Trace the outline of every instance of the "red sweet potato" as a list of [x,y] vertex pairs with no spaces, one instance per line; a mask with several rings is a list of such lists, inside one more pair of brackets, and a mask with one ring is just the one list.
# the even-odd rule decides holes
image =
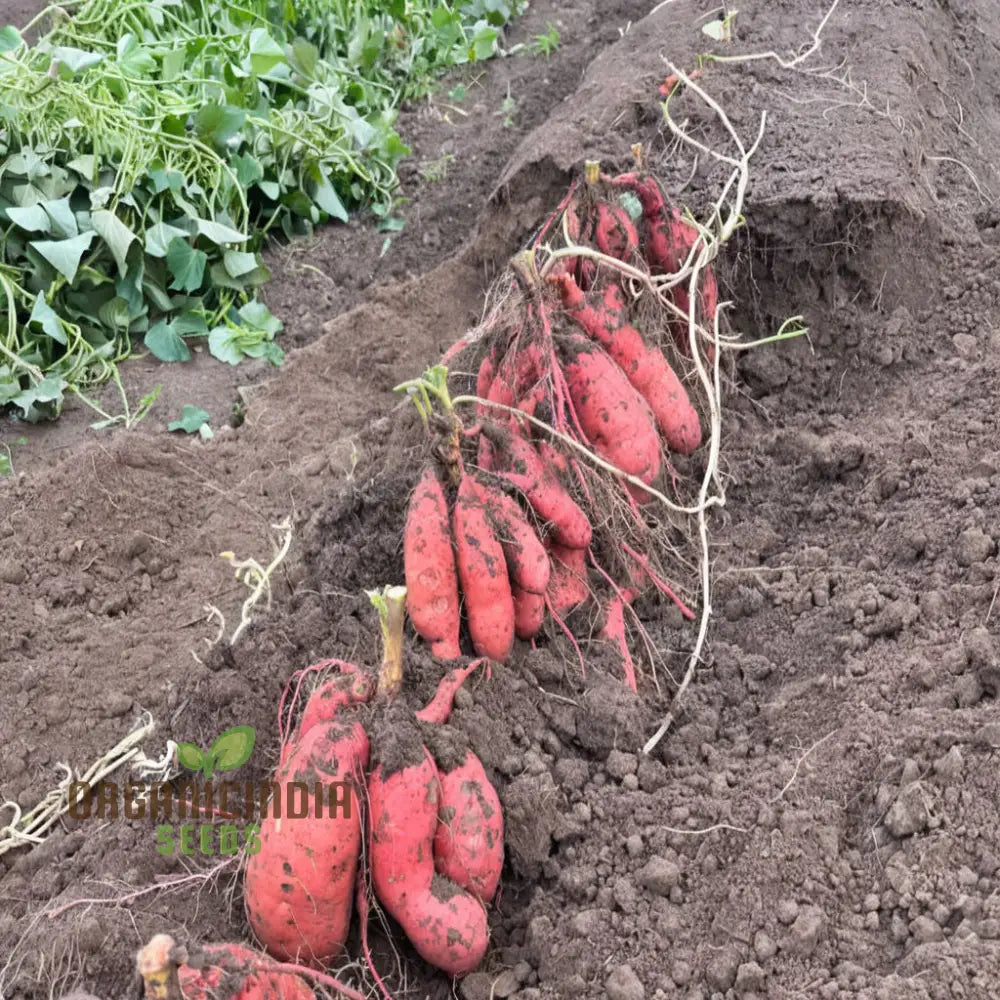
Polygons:
[[171,997],[171,988],[186,1000],[217,1000],[220,996],[232,1000],[314,1000],[314,993],[302,979],[289,972],[267,970],[270,960],[242,944],[232,943],[203,946],[189,956],[187,948],[178,948],[173,938],[165,934],[156,934],[137,954],[137,971],[143,979],[147,998],[158,996]]
[[701,444],[701,430],[699,418],[681,382],[661,351],[646,344],[638,330],[630,325],[618,322],[621,310],[615,307],[615,294],[605,292],[605,302],[610,302],[610,307],[589,305],[582,291],[569,276],[560,276],[555,282],[568,313],[584,331],[602,346],[623,371],[630,384],[638,391],[650,408],[665,442],[670,450],[686,455],[692,453]]
[[461,480],[453,512],[453,527],[457,556],[458,575],[463,595],[470,634],[477,653],[502,662],[509,656],[514,638],[514,610],[505,555],[488,515],[488,510],[481,489],[471,476],[465,475]]
[[460,655],[459,635],[460,619],[457,570],[449,523],[447,503],[441,483],[433,466],[428,466],[423,473],[409,504],[404,532],[404,569],[407,592],[407,610],[417,632],[430,643],[432,654],[439,659],[454,659]]
[[637,255],[639,240],[637,229],[626,211],[621,206],[601,201],[597,207],[594,238],[598,249],[605,254],[627,262],[632,260]]
[[436,765],[428,755],[423,761],[387,775],[380,764],[369,778],[369,861],[375,893],[389,914],[398,922],[420,955],[428,962],[453,976],[465,975],[479,966],[488,945],[487,915],[481,903],[450,880],[435,874],[433,844],[438,822],[439,782]]
[[[355,877],[361,845],[361,823],[359,801],[354,788],[368,763],[369,745],[367,736],[359,722],[341,721],[314,726],[296,738],[286,761],[276,774],[276,798],[259,828],[260,851],[249,856],[244,885],[245,903],[250,926],[258,941],[275,957],[323,968],[337,958],[344,947],[351,916]],[[287,817],[287,789],[290,782],[304,782],[307,792],[303,816]],[[339,803],[331,817],[330,795]],[[316,786],[323,790],[321,803]]]
[[549,563],[548,556],[536,530],[516,501],[497,488],[484,486],[483,491],[488,514],[494,524],[496,536],[500,542],[506,559],[510,582],[523,590],[543,595],[548,585],[549,573]]
[[660,444],[654,419],[647,403],[630,383],[622,370],[600,346],[582,336],[574,334],[562,340],[565,373],[570,394],[582,429],[595,451],[621,470],[650,485],[660,472]]
[[545,595],[524,590],[513,583],[511,588],[514,605],[515,625],[515,635],[522,640],[530,640],[537,635],[544,621],[545,609]]
[[433,844],[435,869],[487,904],[494,896],[500,880],[504,858],[502,813],[499,799],[479,759],[472,751],[468,751],[461,765],[447,772],[439,770],[440,786],[438,809],[439,820]]
[[587,580],[587,550],[569,548],[553,544],[549,547],[551,555],[551,574],[547,596],[557,614],[563,617],[591,596]]
[[591,540],[591,526],[585,514],[572,498],[560,481],[556,470],[544,461],[533,444],[518,434],[504,433],[498,428],[484,425],[484,432],[497,438],[494,443],[500,448],[498,472],[522,493],[540,518],[551,523],[553,537],[558,543],[577,548],[587,548]]

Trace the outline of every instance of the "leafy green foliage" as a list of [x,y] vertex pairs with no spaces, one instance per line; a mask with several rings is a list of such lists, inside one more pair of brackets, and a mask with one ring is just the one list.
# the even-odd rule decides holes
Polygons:
[[185,404],[182,409],[182,414],[181,418],[168,423],[168,431],[183,431],[189,434],[198,433],[209,420],[209,415],[205,410],[189,404]]
[[552,52],[559,48],[561,41],[559,30],[550,22],[546,22],[546,32],[535,36],[530,47],[533,54],[548,58]]
[[283,354],[273,339],[282,327],[256,296],[270,276],[259,254],[269,235],[293,238],[369,204],[391,232],[397,164],[409,151],[393,127],[399,103],[427,93],[441,70],[494,55],[502,27],[525,6],[524,0],[248,0],[154,1],[147,4],[116,4],[108,0],[84,0],[31,47],[13,27],[0,29],[0,296],[7,318],[0,321],[0,409],[12,408],[29,421],[57,416],[65,390],[108,379],[138,340],[161,361],[187,362],[191,338],[206,338],[212,355],[233,365],[248,356],[280,364]]

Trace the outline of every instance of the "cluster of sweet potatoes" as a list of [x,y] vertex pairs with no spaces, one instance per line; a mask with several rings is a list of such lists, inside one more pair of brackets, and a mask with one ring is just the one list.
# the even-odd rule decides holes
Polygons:
[[245,904],[251,927],[259,942],[276,958],[325,967],[342,955],[347,938],[356,894],[365,911],[365,875],[370,877],[375,896],[426,961],[451,975],[461,976],[477,968],[488,945],[487,908],[498,888],[503,863],[503,825],[499,799],[478,757],[469,749],[460,760],[436,761],[425,746],[417,725],[446,722],[455,691],[472,668],[459,668],[445,676],[435,700],[411,720],[396,718],[386,724],[384,692],[366,674],[350,664],[338,663],[341,672],[322,683],[309,697],[298,725],[284,746],[275,780],[277,797],[290,782],[349,787],[349,801],[336,817],[327,816],[314,796],[305,818],[281,818],[270,811],[260,827],[261,849],[249,859],[244,882]]
[[[696,259],[704,245],[701,232],[670,206],[656,178],[639,171],[608,178],[593,165],[510,268],[513,281],[497,320],[481,330],[472,420],[460,419],[447,368],[438,366],[406,385],[436,443],[409,502],[402,538],[406,587],[386,590],[380,606],[387,655],[378,677],[343,661],[313,690],[283,746],[274,784],[277,799],[291,783],[338,790],[344,807],[333,819],[311,798],[304,817],[268,813],[260,829],[260,851],[249,858],[243,884],[250,927],[272,963],[241,945],[220,946],[198,970],[183,963],[171,939],[151,941],[138,960],[149,998],[169,998],[161,988],[168,981],[190,999],[222,994],[251,1000],[307,997],[303,971],[329,968],[344,952],[355,905],[359,911],[362,947],[379,986],[368,952],[366,930],[370,891],[427,962],[455,977],[479,966],[488,946],[487,908],[498,889],[503,863],[503,822],[499,798],[476,754],[437,739],[457,689],[480,661],[450,669],[431,704],[407,719],[391,704],[402,682],[402,600],[416,630],[439,660],[456,660],[463,655],[463,606],[469,645],[482,658],[507,661],[516,639],[534,640],[549,617],[572,637],[565,618],[600,593],[603,637],[617,644],[630,686],[637,684],[626,638],[625,611],[643,588],[653,585],[690,614],[659,571],[663,521],[646,513],[677,456],[692,456],[702,445],[703,421],[688,389],[692,370],[716,359],[710,337],[719,294],[711,268]],[[444,360],[469,345],[464,338]],[[345,996],[359,994],[333,982]]]
[[695,362],[715,359],[711,336],[719,291],[710,266],[693,266],[702,246],[700,230],[670,206],[656,178],[640,171],[608,177],[592,165],[584,183],[575,185],[527,250],[512,261],[515,293],[505,299],[501,319],[480,335],[475,422],[460,423],[444,391],[448,447],[437,447],[412,496],[403,535],[409,616],[436,656],[448,660],[460,655],[463,604],[470,644],[479,655],[506,661],[515,638],[534,639],[548,616],[562,626],[567,615],[600,592],[603,596],[604,637],[615,641],[626,660],[626,678],[634,686],[634,671],[625,638],[624,609],[649,584],[674,597],[660,572],[644,509],[668,472],[674,477],[672,457],[693,455],[703,443],[702,419],[688,389]]
[[[137,964],[148,1000],[305,1000],[314,996],[309,982],[328,986],[348,997],[362,996],[325,972],[343,957],[356,904],[360,921],[362,950],[373,978],[387,997],[367,944],[367,922],[372,894],[428,963],[457,978],[480,965],[489,943],[487,910],[498,890],[504,859],[501,801],[477,755],[445,728],[459,687],[483,661],[476,660],[445,673],[431,702],[413,714],[395,700],[402,683],[404,587],[391,587],[371,596],[381,616],[386,657],[377,673],[334,659],[295,673],[285,693],[294,692],[286,713],[284,697],[279,709],[280,759],[273,780],[272,803],[259,825],[259,850],[248,857],[244,878],[244,900],[251,931],[266,955],[238,943],[203,946],[194,959],[168,935],[157,935],[138,953]],[[300,713],[296,711],[300,688],[314,675],[319,678]],[[284,807],[293,788],[306,791],[293,814]]]

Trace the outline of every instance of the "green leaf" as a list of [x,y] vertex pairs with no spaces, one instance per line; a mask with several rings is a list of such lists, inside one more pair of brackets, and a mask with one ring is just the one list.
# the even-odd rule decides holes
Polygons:
[[52,51],[52,59],[58,62],[62,75],[64,69],[68,70],[68,74],[63,74],[70,78],[74,75],[99,64],[104,61],[104,56],[99,53],[87,51],[73,47],[57,46]]
[[250,33],[250,63],[252,72],[259,76],[265,75],[280,63],[286,62],[284,50],[270,35],[264,28],[255,28]]
[[187,239],[188,235],[187,231],[160,221],[147,229],[145,236],[145,252],[153,257],[162,258],[167,256],[169,245],[175,238]]
[[[155,194],[168,189],[175,192],[180,191],[184,183],[184,176],[181,172],[172,170],[166,170],[162,166],[152,168],[148,171],[149,175],[153,182]],[[183,134],[183,127],[180,133]]]
[[244,187],[248,188],[264,177],[264,171],[260,161],[250,154],[237,154],[231,158],[230,165],[234,171],[240,184]]
[[185,238],[175,237],[168,246],[167,255],[167,264],[173,279],[170,288],[187,292],[196,292],[201,286],[208,257],[205,253],[192,247]]
[[247,762],[252,754],[255,742],[255,731],[252,726],[244,725],[231,728],[222,733],[214,742],[209,751],[209,755],[213,768],[222,771],[234,770]]
[[152,54],[140,44],[135,35],[128,33],[119,38],[116,47],[117,64],[130,76],[139,78],[149,76],[156,68],[156,60]]
[[177,743],[177,753],[178,761],[182,767],[194,771],[201,771],[205,763],[205,755],[201,749],[195,744],[183,742]]
[[24,43],[20,33],[13,25],[8,25],[0,29],[0,52],[7,52],[15,50]]
[[75,171],[89,184],[95,184],[97,172],[97,159],[95,155],[91,154],[81,154],[67,162],[66,166]]
[[170,82],[180,77],[185,65],[186,54],[184,48],[175,48],[163,54],[161,76],[164,82]]
[[257,301],[252,301],[247,303],[239,309],[238,314],[245,324],[256,329],[265,331],[271,336],[277,335],[283,328],[282,322],[274,316],[263,302]]
[[731,40],[731,17],[721,20],[714,20],[702,25],[701,30],[704,34],[716,41],[727,42]]
[[202,315],[191,310],[186,310],[178,315],[173,322],[174,330],[182,336],[207,336],[209,331],[206,321]]
[[62,402],[65,382],[61,377],[49,375],[42,382],[23,390],[7,402],[21,411],[23,419],[31,423],[57,416]]
[[498,33],[496,29],[491,27],[484,27],[473,38],[470,56],[475,60],[482,60],[489,59],[495,52]]
[[56,200],[50,200],[43,203],[43,207],[51,220],[56,234],[64,238],[75,237],[79,232],[75,215],[71,207],[69,196]]
[[147,332],[144,338],[144,344],[157,359],[166,362],[184,362],[190,360],[190,351],[183,339],[172,323],[161,319]]
[[58,343],[66,346],[67,340],[65,332],[57,314],[47,302],[43,293],[39,292],[36,296],[32,311],[29,317],[29,323],[38,323],[46,335]]
[[189,434],[199,432],[200,428],[209,421],[209,415],[205,410],[189,404],[184,404],[181,419],[168,422],[168,431],[183,431]]
[[316,46],[304,39],[296,38],[292,45],[292,58],[296,67],[305,77],[314,78],[319,60],[319,51]]
[[226,250],[224,256],[224,264],[226,272],[233,278],[238,278],[251,272],[258,267],[259,262],[256,254],[232,250]]
[[111,211],[103,209],[92,212],[91,218],[94,228],[109,247],[115,259],[120,275],[124,277],[127,273],[126,255],[131,245],[137,238],[136,234]]
[[114,330],[126,330],[130,327],[132,318],[130,312],[129,303],[124,297],[114,296],[98,308],[98,317],[104,326]]
[[33,248],[61,274],[71,283],[75,280],[76,274],[83,255],[89,247],[96,233],[91,231],[66,240],[56,241],[33,241],[28,245]]
[[199,138],[208,144],[223,146],[241,130],[246,120],[246,112],[241,108],[213,103],[202,105],[194,118],[195,130]]
[[223,245],[229,243],[243,243],[247,241],[247,236],[230,227],[212,220],[198,218],[196,222],[199,233],[218,245]]
[[245,355],[238,342],[239,331],[225,326],[219,326],[210,331],[208,341],[210,353],[218,360],[222,361],[234,366],[239,364]]
[[349,216],[340,198],[327,177],[321,172],[321,181],[315,184],[313,198],[322,210],[332,217],[343,222],[348,221]]
[[22,229],[31,232],[39,232],[50,233],[52,225],[51,220],[41,203],[24,207],[9,206],[4,210],[8,218]]

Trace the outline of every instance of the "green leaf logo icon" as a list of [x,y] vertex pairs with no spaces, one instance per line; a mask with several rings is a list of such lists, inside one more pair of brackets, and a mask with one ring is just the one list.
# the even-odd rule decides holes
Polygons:
[[177,755],[179,764],[188,770],[198,771],[202,770],[204,766],[205,758],[201,749],[197,745],[190,743],[182,742],[177,744]]
[[211,777],[212,770],[228,771],[236,769],[248,761],[255,744],[255,729],[250,726],[237,726],[224,731],[214,742],[209,750],[203,769],[207,777]]

